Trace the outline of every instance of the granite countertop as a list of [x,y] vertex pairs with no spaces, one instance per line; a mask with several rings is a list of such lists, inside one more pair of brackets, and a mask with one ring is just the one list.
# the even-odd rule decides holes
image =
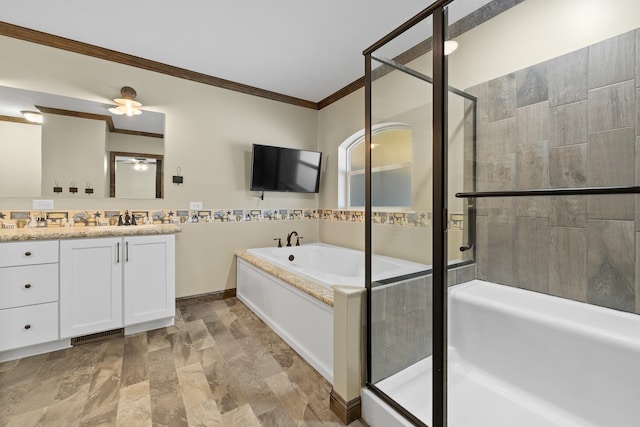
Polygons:
[[95,226],[73,227],[56,227],[26,228],[0,229],[0,242],[43,240],[110,237],[146,235],[153,235],[172,234],[180,232],[181,228],[178,225],[170,224],[156,225],[122,226]]
[[305,279],[283,268],[277,266],[267,261],[262,258],[251,255],[245,250],[238,250],[234,252],[237,257],[242,259],[300,290],[328,305],[333,307],[334,302],[333,289],[328,289],[311,281]]

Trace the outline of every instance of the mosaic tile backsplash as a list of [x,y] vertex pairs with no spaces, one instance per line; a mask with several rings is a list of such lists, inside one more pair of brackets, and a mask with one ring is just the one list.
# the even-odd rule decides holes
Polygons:
[[[136,224],[206,223],[256,221],[315,220],[325,220],[364,223],[364,211],[357,211],[326,209],[228,209],[194,210],[169,209],[167,210],[145,210],[123,211],[110,210],[90,211],[77,210],[63,211],[0,211],[0,222],[4,228],[83,226],[96,226],[117,225],[119,218],[128,214],[135,219]],[[373,223],[379,224],[430,228],[432,224],[432,212],[374,212],[372,218]],[[449,217],[449,229],[454,230],[463,230],[463,213],[451,213]]]

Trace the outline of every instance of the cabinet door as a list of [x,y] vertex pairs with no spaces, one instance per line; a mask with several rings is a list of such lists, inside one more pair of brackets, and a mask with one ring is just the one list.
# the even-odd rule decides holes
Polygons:
[[125,325],[130,325],[148,321],[173,317],[175,313],[175,235],[157,235],[153,236],[136,236],[124,238],[124,301]]
[[122,238],[100,238],[96,239],[62,240],[60,244],[60,307],[60,328],[61,338],[74,337],[122,327]]

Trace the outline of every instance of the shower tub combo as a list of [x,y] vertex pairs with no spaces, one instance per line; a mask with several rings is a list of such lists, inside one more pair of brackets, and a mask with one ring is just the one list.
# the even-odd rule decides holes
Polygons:
[[[640,421],[640,316],[538,293],[477,280],[449,287],[448,425],[452,427],[479,426],[504,427],[636,427]],[[431,361],[429,357],[378,383],[379,388],[429,426],[431,419]],[[362,400],[364,417],[372,427],[411,426],[387,407],[369,391],[365,389]]]
[[[636,427],[640,418],[640,368],[640,316],[524,290],[477,280],[449,287],[449,426],[456,427],[472,425],[499,427],[606,427]],[[364,286],[364,252],[322,244],[308,244],[300,247],[252,249],[238,253],[237,296],[329,381],[333,379],[333,285]],[[427,357],[375,385],[428,425],[431,419],[431,358]],[[362,417],[373,427],[410,425],[368,390],[364,388],[362,398]],[[374,256],[374,280],[424,271],[428,266],[380,256]]]

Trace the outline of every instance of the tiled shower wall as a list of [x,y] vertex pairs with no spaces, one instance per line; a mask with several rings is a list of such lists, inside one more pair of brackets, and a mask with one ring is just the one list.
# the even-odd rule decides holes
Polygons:
[[[371,382],[375,383],[394,374],[431,355],[432,351],[432,274],[383,286],[374,287],[372,294],[372,325]],[[450,286],[472,280],[475,276],[475,264],[450,269],[448,273],[448,281]]]
[[[468,91],[478,97],[477,142],[477,191],[629,185],[640,184],[640,128],[636,125],[640,114],[640,30],[636,30],[472,87]],[[477,236],[477,273],[479,278],[630,312],[640,313],[640,258],[637,254],[640,248],[640,196],[630,195],[608,196],[557,196],[551,197],[478,199]],[[470,114],[465,127],[465,136],[473,135]]]

